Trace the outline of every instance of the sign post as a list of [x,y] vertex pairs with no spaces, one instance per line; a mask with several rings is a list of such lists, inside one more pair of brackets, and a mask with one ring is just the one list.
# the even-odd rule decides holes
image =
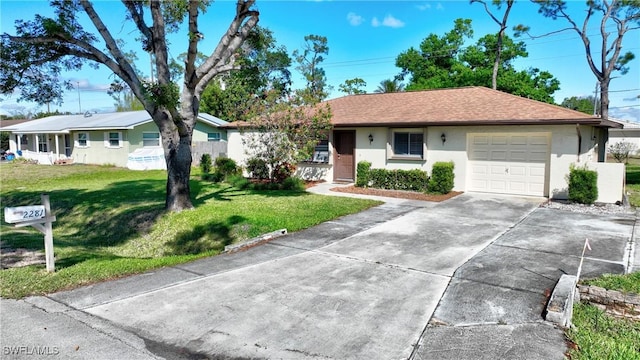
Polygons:
[[55,272],[55,262],[53,244],[53,238],[52,223],[56,221],[56,217],[51,215],[51,211],[49,197],[46,193],[41,195],[42,205],[16,207],[10,208],[5,208],[4,213],[6,222],[11,223],[16,223],[15,227],[19,227],[32,226],[44,234],[44,238],[46,265],[47,272]]

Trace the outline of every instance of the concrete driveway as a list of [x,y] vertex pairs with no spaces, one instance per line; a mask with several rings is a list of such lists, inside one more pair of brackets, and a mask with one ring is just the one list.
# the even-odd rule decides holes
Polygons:
[[[156,358],[275,359],[402,359],[519,358],[542,359],[562,358],[565,348],[562,331],[544,322],[542,316],[546,295],[563,272],[575,273],[585,235],[592,239],[593,252],[585,265],[584,276],[623,271],[627,263],[635,216],[591,216],[538,208],[540,199],[464,194],[442,203],[394,202],[274,240],[262,246],[133,277],[18,302],[3,300],[3,309],[12,308],[18,313],[28,305],[79,320],[84,328],[100,331],[107,342],[129,350],[132,358]],[[2,311],[3,343],[19,341],[5,335],[14,321]],[[31,327],[42,327],[54,319],[39,317]],[[73,331],[56,340],[64,344],[72,340]],[[66,356],[82,358],[77,351]]]

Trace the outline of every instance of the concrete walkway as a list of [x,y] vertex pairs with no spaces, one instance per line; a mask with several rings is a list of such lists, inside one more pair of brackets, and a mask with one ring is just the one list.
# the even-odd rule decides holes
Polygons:
[[[51,347],[65,358],[154,358],[275,359],[493,359],[497,358],[562,359],[565,348],[562,331],[541,320],[546,296],[562,273],[575,273],[585,235],[592,241],[593,253],[585,263],[584,276],[624,271],[631,257],[629,252],[635,216],[591,216],[538,208],[541,200],[476,194],[464,194],[439,204],[391,199],[384,205],[277,239],[246,251],[209,258],[128,278],[20,301],[1,300],[2,347]],[[2,358],[34,358],[23,353],[10,355],[5,351]],[[328,184],[313,190],[326,193]]]

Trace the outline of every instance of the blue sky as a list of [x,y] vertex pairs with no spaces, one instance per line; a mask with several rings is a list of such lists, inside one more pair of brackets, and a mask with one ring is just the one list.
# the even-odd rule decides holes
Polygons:
[[[348,79],[358,77],[366,80],[368,92],[373,92],[382,80],[392,78],[401,71],[395,65],[395,57],[411,47],[418,47],[421,41],[431,33],[441,35],[452,29],[455,18],[471,18],[475,37],[467,42],[471,44],[487,33],[495,33],[498,27],[489,17],[480,4],[471,4],[467,1],[272,1],[257,0],[257,6],[260,12],[260,25],[272,30],[278,43],[285,46],[289,53],[302,47],[305,35],[314,34],[328,37],[329,54],[323,64],[328,82],[334,89],[329,98],[343,96],[337,86]],[[514,63],[519,70],[533,67],[549,71],[561,81],[561,89],[553,95],[558,103],[566,97],[594,94],[596,81],[586,62],[583,45],[575,33],[567,31],[540,39],[524,39],[530,56]],[[636,53],[637,57],[631,64],[629,73],[612,80],[610,96],[611,116],[640,122],[640,30],[626,34],[622,49]],[[113,76],[107,68],[92,69],[87,66],[81,72],[66,73],[64,77],[78,84],[80,89],[66,93],[64,103],[59,109],[72,112],[92,110],[109,111],[113,109],[113,100],[105,92]],[[215,1],[198,22],[205,38],[200,44],[200,50],[205,53],[213,49],[234,14],[234,1]],[[0,0],[0,32],[14,33],[13,24],[16,19],[32,19],[34,14],[53,15],[47,1]],[[125,10],[119,1],[98,1],[96,7],[116,37],[126,40],[128,49],[139,51],[132,25],[125,21]],[[540,34],[566,27],[563,20],[553,21],[538,15],[536,5],[521,0],[514,6],[509,21],[511,26],[522,23],[532,26],[533,34]],[[17,95],[0,101],[0,112],[10,113],[16,109],[35,111],[38,105],[17,101]],[[186,32],[171,35],[170,55],[176,57],[186,50]],[[584,1],[569,1],[569,11],[581,21],[585,8]],[[140,51],[138,66],[145,73],[149,72],[148,56]],[[305,86],[300,76],[294,69],[294,89]],[[589,27],[589,33],[598,34],[598,26],[596,22]]]

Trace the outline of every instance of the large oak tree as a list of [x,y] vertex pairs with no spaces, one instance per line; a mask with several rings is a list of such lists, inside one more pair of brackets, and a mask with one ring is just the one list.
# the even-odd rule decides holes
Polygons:
[[[200,65],[196,63],[199,42],[203,37],[198,22],[199,15],[207,9],[209,1],[198,0],[194,1],[180,0],[163,2],[159,1],[122,1],[128,15],[128,20],[133,21],[139,34],[140,50],[150,53],[154,60],[155,78],[152,82],[140,76],[110,29],[105,25],[103,18],[112,14],[99,14],[89,0],[56,0],[50,2],[56,16],[52,18],[36,15],[34,20],[27,21],[17,20],[15,34],[3,34],[1,38],[0,65],[0,93],[7,94],[20,89],[22,99],[44,103],[61,99],[64,86],[58,79],[64,70],[78,70],[86,63],[105,66],[124,82],[150,115],[160,131],[167,167],[166,210],[177,211],[192,208],[189,181],[192,160],[191,155],[192,136],[199,110],[200,97],[209,82],[217,76],[238,67],[234,62],[238,50],[259,20],[259,12],[253,8],[255,0],[238,0],[235,7],[235,15],[217,45]],[[182,23],[186,25],[187,46],[181,90],[172,80],[167,33],[180,31]],[[84,30],[79,19],[84,13],[94,27],[90,30]]]

